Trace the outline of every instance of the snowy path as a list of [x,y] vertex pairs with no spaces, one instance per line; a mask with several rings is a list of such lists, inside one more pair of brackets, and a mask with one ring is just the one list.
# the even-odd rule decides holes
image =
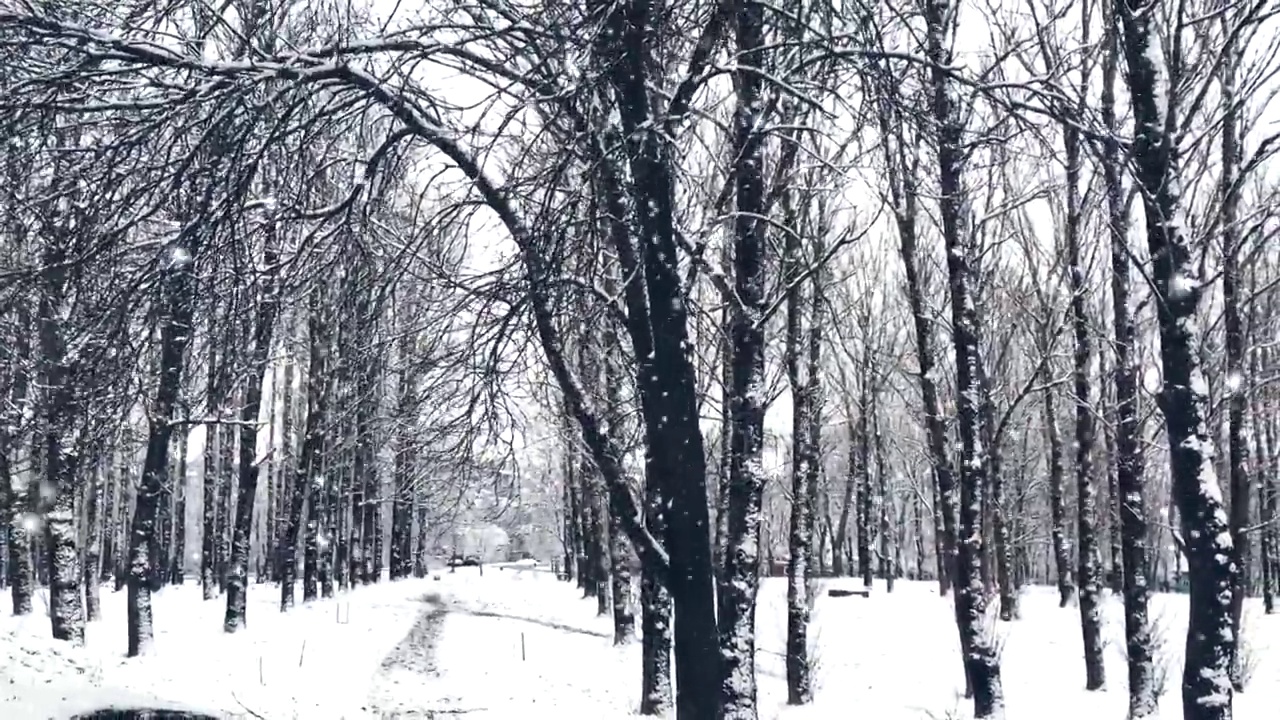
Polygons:
[[432,592],[420,598],[421,609],[409,632],[383,660],[371,685],[368,710],[373,716],[385,718],[433,718],[437,710],[431,692],[421,692],[430,679],[437,676],[436,645],[448,610],[447,603],[439,594]]

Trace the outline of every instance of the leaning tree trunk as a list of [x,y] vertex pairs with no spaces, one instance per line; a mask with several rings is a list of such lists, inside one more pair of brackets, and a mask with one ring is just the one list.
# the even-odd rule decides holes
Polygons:
[[149,417],[150,424],[146,452],[130,531],[128,593],[128,657],[135,657],[151,650],[154,634],[151,599],[151,579],[156,570],[151,564],[156,555],[154,549],[159,541],[157,520],[169,473],[169,452],[173,428],[172,417],[181,387],[185,354],[192,338],[196,288],[191,259],[199,252],[200,239],[198,230],[186,238],[186,249],[179,244],[169,249],[171,255],[162,271],[159,384]]
[[[1124,171],[1120,144],[1117,138],[1114,90],[1116,80],[1119,51],[1114,23],[1108,21],[1107,45],[1103,62],[1102,113],[1108,132],[1102,148],[1102,169],[1107,202],[1110,249],[1116,408],[1115,444],[1116,481],[1119,497],[1119,514],[1129,705],[1129,717],[1134,720],[1154,714],[1157,706],[1150,618],[1148,612],[1147,536],[1148,532],[1144,490],[1145,457],[1142,450],[1138,400],[1138,352],[1136,323],[1130,306],[1131,292],[1130,250],[1128,244],[1129,218],[1122,178]],[[1111,20],[1113,9],[1109,9],[1106,16]]]
[[[951,462],[938,392],[936,362],[933,343],[933,319],[925,305],[925,289],[919,270],[917,226],[918,201],[917,180],[918,158],[902,137],[900,127],[894,143],[883,142],[891,198],[893,203],[895,225],[899,236],[899,254],[903,264],[908,303],[911,311],[916,359],[929,458],[932,466],[935,497],[934,515],[940,595],[944,596],[950,591],[955,570],[956,542],[955,475]],[[877,125],[885,138],[893,137],[894,128],[905,122],[901,102],[897,94],[897,82],[884,64],[876,75]]]
[[260,281],[260,295],[253,319],[253,341],[245,378],[244,397],[241,409],[239,448],[239,482],[227,579],[227,601],[224,623],[224,632],[233,633],[245,627],[247,610],[248,564],[250,551],[250,534],[253,523],[254,505],[260,468],[255,457],[263,378],[268,365],[274,325],[279,308],[277,228],[273,220],[267,227],[263,265],[264,273]]
[[964,130],[960,116],[961,107],[947,70],[952,64],[951,39],[955,7],[947,0],[927,0],[924,9],[927,54],[930,60],[931,108],[938,135],[939,208],[947,261],[956,370],[957,421],[961,443],[959,520],[955,600],[967,675],[973,689],[975,718],[1002,718],[1004,706],[999,657],[993,640],[984,630],[986,603],[981,575],[981,516],[987,461],[982,448],[982,367],[972,261],[973,254],[963,190]]
[[1235,551],[1213,462],[1213,441],[1205,420],[1209,405],[1207,387],[1199,357],[1204,334],[1196,318],[1203,290],[1195,248],[1183,229],[1182,179],[1176,143],[1177,136],[1171,85],[1173,77],[1162,49],[1155,0],[1115,0],[1114,13],[1119,17],[1132,107],[1136,130],[1131,152],[1146,217],[1146,231],[1160,332],[1163,381],[1160,402],[1166,422],[1174,502],[1179,514],[1189,570],[1190,608],[1182,683],[1184,717],[1188,720],[1230,720],[1232,713],[1231,659],[1234,651],[1231,599],[1235,573]]

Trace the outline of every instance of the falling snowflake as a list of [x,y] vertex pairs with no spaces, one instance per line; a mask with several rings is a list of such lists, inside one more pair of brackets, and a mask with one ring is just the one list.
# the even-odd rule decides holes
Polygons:
[[176,245],[170,249],[169,262],[169,268],[179,268],[190,264],[192,260],[192,256],[188,250],[180,246]]

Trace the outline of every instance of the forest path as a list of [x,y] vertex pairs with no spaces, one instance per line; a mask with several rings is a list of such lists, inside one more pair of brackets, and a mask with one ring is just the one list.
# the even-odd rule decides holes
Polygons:
[[639,643],[613,647],[610,616],[597,616],[595,599],[582,599],[580,591],[568,583],[557,581],[553,573],[523,562],[446,571],[432,577],[437,584],[426,592],[437,596],[394,652],[389,653],[373,684],[368,712],[379,717],[496,720],[524,717],[586,718],[608,720],[633,717],[633,707],[638,704]]
[[418,718],[435,718],[439,712],[450,712],[449,708],[443,707],[432,689],[435,684],[430,681],[439,675],[437,664],[437,645],[450,604],[439,592],[430,592],[420,598],[421,609],[408,633],[382,661],[370,685],[368,712],[375,717]]

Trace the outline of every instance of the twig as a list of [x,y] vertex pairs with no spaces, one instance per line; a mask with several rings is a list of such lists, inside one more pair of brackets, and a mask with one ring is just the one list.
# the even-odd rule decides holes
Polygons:
[[233,698],[243,710],[255,718],[262,720],[267,720],[264,716],[256,712],[241,702],[234,692],[233,690],[231,694]]

